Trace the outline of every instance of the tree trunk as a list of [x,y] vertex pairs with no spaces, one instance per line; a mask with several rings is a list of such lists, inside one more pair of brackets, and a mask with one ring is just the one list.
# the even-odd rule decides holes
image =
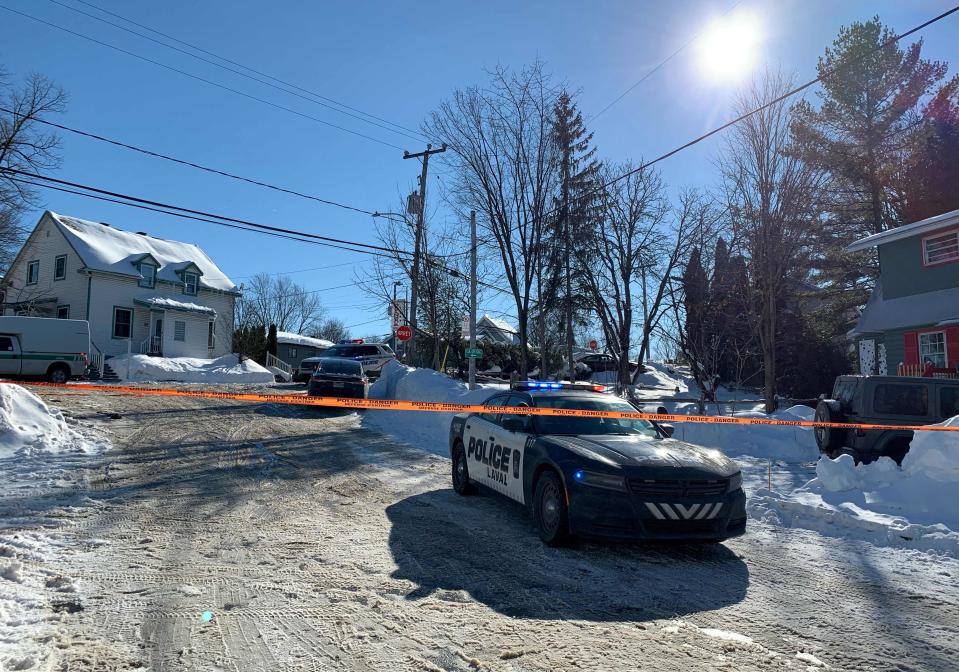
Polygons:
[[[766,336],[763,340],[764,380],[764,388],[765,410],[767,414],[771,414],[777,409],[776,392],[776,330],[777,326],[776,313],[776,294],[771,283],[767,288],[765,326]],[[773,278],[767,278],[770,283]]]

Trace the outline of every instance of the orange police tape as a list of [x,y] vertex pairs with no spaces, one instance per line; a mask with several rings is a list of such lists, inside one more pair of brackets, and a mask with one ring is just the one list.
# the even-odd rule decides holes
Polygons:
[[[208,390],[187,390],[172,388],[153,388],[83,383],[58,384],[33,381],[16,381],[0,379],[0,383],[54,388],[66,391],[85,390],[145,396],[158,396],[224,399],[265,403],[345,408],[460,413],[487,413],[489,408],[479,404],[467,404],[400,400],[360,399],[332,397],[312,397],[304,395],[278,395],[224,392]],[[720,416],[681,415],[632,412],[524,407],[496,407],[515,415],[539,415],[651,420],[661,422],[680,422],[743,425],[763,425],[793,427],[826,427],[844,429],[867,429],[959,432],[959,426],[930,426],[859,423],[825,422]]]

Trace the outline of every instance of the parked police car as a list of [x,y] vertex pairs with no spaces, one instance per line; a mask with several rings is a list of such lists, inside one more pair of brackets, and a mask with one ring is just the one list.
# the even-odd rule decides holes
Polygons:
[[395,354],[388,344],[380,343],[367,343],[362,339],[352,339],[354,340],[343,341],[323,352],[323,357],[352,359],[360,361],[366,374],[371,377],[378,377],[382,369],[387,362],[395,358]]
[[510,391],[496,394],[485,402],[488,413],[456,415],[451,423],[450,438],[453,488],[461,495],[473,494],[478,486],[506,496],[529,507],[544,543],[559,545],[573,536],[718,542],[745,533],[745,498],[739,466],[718,452],[671,439],[672,428],[646,421],[572,416],[528,416],[508,413],[508,406],[524,406],[569,409],[636,412],[627,401],[599,391],[601,386],[529,382],[514,384]]

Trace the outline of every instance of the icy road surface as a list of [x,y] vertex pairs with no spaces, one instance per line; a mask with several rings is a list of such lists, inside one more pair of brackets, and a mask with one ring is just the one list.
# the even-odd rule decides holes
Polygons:
[[570,550],[543,547],[521,508],[491,497],[459,498],[449,488],[448,461],[362,428],[356,413],[212,400],[147,398],[46,389],[42,396],[84,423],[93,423],[109,435],[115,449],[70,468],[69,476],[0,498],[0,514],[16,522],[0,529],[0,541],[56,539],[56,551],[20,561],[18,579],[43,586],[44,577],[60,577],[45,590],[54,627],[39,644],[54,651],[60,669],[69,670],[370,670],[843,670],[953,670],[959,657],[959,563],[953,560],[752,523],[747,536],[722,545],[629,547],[587,544]]

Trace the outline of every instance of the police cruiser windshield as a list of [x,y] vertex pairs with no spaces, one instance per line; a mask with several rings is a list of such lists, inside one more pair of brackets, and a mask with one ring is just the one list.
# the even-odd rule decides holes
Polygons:
[[[559,435],[641,435],[653,438],[658,436],[657,429],[647,420],[636,420],[609,418],[551,416],[535,416],[534,420],[537,433]],[[536,396],[534,403],[536,407],[545,408],[611,411],[616,412],[636,412],[636,409],[626,402],[616,398],[597,395],[583,396]]]

